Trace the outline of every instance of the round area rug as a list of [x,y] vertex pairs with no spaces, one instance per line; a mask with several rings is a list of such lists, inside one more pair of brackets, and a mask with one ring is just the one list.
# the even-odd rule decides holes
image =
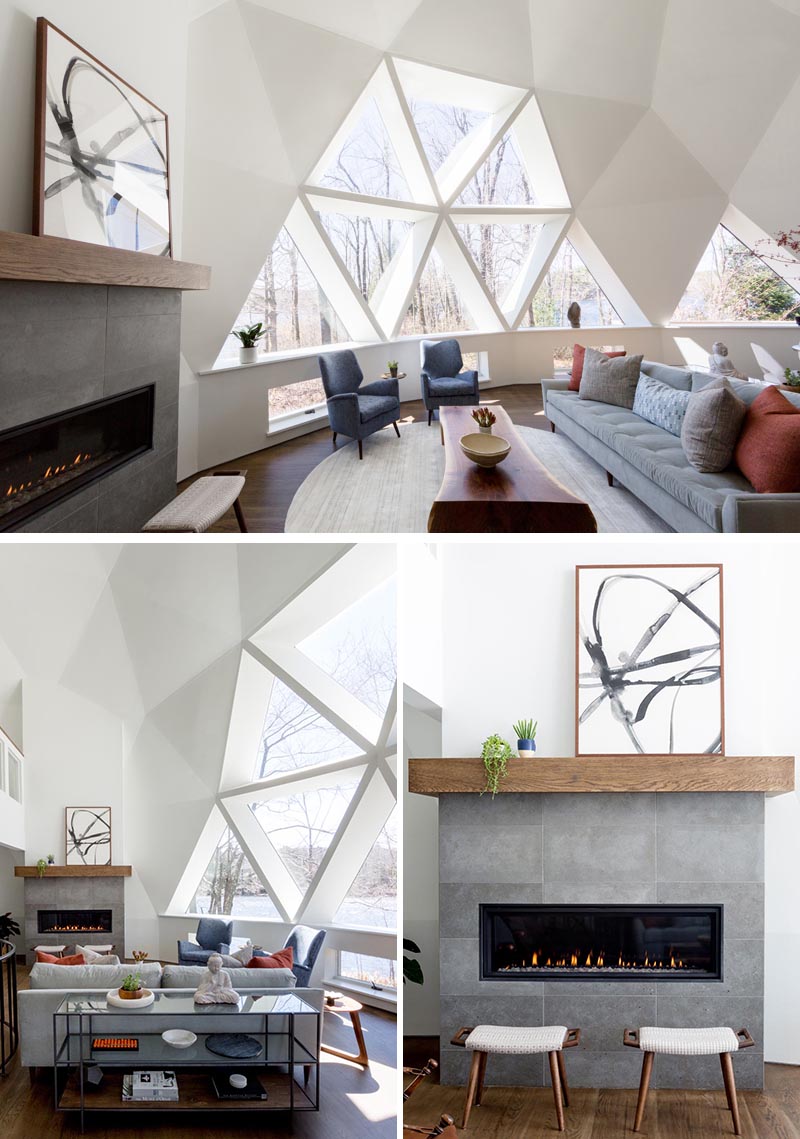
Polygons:
[[[439,490],[444,472],[444,454],[438,424],[402,423],[400,440],[392,430],[383,430],[363,441],[364,459],[359,462],[356,442],[342,445],[311,472],[298,489],[287,513],[285,533],[426,533],[430,507]],[[562,434],[517,425],[517,431],[552,476],[592,507],[600,532],[640,533],[672,531],[661,519],[622,486],[608,487],[605,471]]]

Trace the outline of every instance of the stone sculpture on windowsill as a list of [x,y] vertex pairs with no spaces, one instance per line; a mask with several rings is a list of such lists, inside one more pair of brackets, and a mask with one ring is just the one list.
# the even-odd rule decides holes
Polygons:
[[579,329],[581,326],[581,307],[577,302],[573,301],[570,305],[567,311],[567,317],[572,328]]
[[747,376],[738,371],[728,355],[728,350],[725,344],[719,341],[712,344],[712,353],[708,356],[709,369],[712,376],[717,377],[734,378],[747,381]]
[[208,959],[206,971],[203,975],[194,996],[194,1003],[203,1005],[216,1004],[239,1004],[239,995],[234,991],[229,973],[224,969],[221,955],[214,953]]

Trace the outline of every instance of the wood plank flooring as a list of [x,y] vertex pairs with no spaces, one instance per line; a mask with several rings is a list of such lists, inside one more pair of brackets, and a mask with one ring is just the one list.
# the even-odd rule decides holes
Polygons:
[[[94,1139],[266,1139],[396,1139],[396,1106],[399,1096],[396,1068],[396,1018],[387,1013],[365,1009],[361,1018],[371,1065],[366,1072],[355,1065],[322,1053],[321,1112],[295,1116],[293,1127],[284,1113],[228,1115],[195,1114],[160,1116],[144,1114],[123,1118],[119,1113],[87,1117],[86,1135]],[[49,1070],[42,1069],[34,1082],[15,1057],[9,1076],[0,1080],[0,1136],[4,1139],[76,1139],[80,1135],[77,1115],[53,1112],[53,1081]],[[349,1018],[326,1014],[323,1024],[323,1042],[340,1049],[353,1050],[354,1040]],[[20,970],[20,988],[27,987],[26,970]]]
[[[644,1139],[713,1139],[734,1134],[721,1082],[718,1091],[651,1090],[641,1134]],[[552,1091],[548,1088],[486,1088],[482,1106],[474,1108],[465,1137],[472,1139],[540,1139],[557,1134]],[[800,1067],[767,1064],[764,1092],[742,1091],[738,1093],[743,1139],[800,1139]],[[570,1088],[571,1107],[566,1111],[567,1139],[619,1139],[632,1132],[637,1098],[637,1090],[602,1090]],[[443,1112],[452,1115],[460,1128],[464,1104],[465,1088],[438,1085],[429,1077],[405,1105],[404,1122],[423,1125],[437,1120]],[[405,1040],[405,1063],[415,1067],[436,1053],[436,1042],[423,1037]]]
[[[301,437],[231,461],[193,476],[179,485],[179,492],[187,488],[196,478],[215,469],[242,468],[248,471],[247,481],[240,500],[250,532],[282,533],[289,507],[296,491],[310,472],[332,452],[332,438],[330,430],[326,427]],[[500,401],[516,424],[549,430],[543,411],[540,385],[501,386],[484,392],[482,402],[488,405]],[[421,400],[402,403],[400,422],[427,422],[427,414]],[[240,533],[232,509],[210,532],[215,533]],[[364,443],[364,463],[369,461],[369,440]],[[343,443],[339,446],[355,446],[355,443]],[[430,430],[438,432],[438,422]]]

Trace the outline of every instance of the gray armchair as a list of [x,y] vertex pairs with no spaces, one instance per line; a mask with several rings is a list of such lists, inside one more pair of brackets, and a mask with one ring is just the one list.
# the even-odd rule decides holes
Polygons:
[[196,936],[197,943],[185,940],[178,940],[178,965],[204,965],[213,953],[230,954],[233,925],[233,921],[228,922],[217,918],[204,917],[199,920]]
[[345,349],[337,352],[322,354],[318,358],[335,448],[338,433],[358,441],[359,459],[363,459],[363,439],[392,423],[399,438],[400,434],[397,422],[400,411],[398,379],[386,379],[363,385],[363,375],[353,351]]
[[478,405],[480,401],[478,371],[462,371],[463,362],[458,341],[453,338],[441,341],[422,340],[421,345],[421,357],[422,361],[421,382],[422,398],[428,413],[428,426],[432,420],[434,411],[442,406],[459,406]]

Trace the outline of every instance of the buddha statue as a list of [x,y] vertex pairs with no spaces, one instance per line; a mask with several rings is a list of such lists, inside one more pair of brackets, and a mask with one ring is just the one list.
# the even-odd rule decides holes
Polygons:
[[229,973],[222,967],[223,963],[221,955],[214,953],[208,959],[206,971],[203,975],[194,996],[194,1003],[203,1005],[214,1004],[239,1004],[239,995],[234,991]]
[[711,374],[716,377],[735,378],[746,381],[748,377],[737,370],[729,357],[727,347],[724,343],[717,341],[712,346],[712,353],[708,356],[709,369]]

